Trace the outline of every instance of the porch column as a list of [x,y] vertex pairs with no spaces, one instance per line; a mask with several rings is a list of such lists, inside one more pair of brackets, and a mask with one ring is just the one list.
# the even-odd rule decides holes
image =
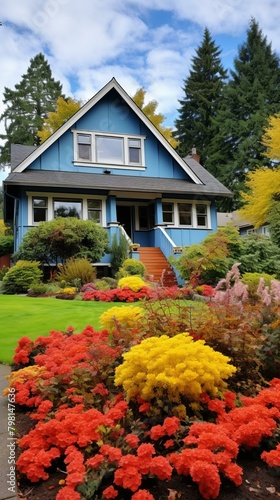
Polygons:
[[163,223],[162,206],[162,202],[161,198],[157,198],[159,199],[155,199],[155,204],[154,202],[155,210],[155,226],[159,225]]
[[108,197],[106,203],[106,219],[107,224],[114,223],[118,222],[117,221],[116,201],[116,196],[111,195],[109,196]]

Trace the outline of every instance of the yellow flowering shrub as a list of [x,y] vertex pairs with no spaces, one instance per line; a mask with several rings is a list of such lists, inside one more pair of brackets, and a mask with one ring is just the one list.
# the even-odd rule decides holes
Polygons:
[[59,293],[67,294],[69,295],[73,295],[77,293],[77,289],[74,287],[66,287],[59,290],[58,294]]
[[147,284],[138,276],[128,276],[121,278],[118,282],[118,288],[122,288],[127,287],[131,290],[135,292],[137,292]]
[[133,306],[129,307],[125,306],[117,307],[119,306],[114,306],[103,313],[99,318],[102,325],[105,328],[110,332],[116,328],[116,324],[124,329],[131,328],[135,328],[139,327],[142,319],[144,315],[144,311],[141,307]]
[[164,401],[168,398],[169,402],[180,404],[182,396],[192,402],[198,402],[202,393],[214,396],[226,389],[225,381],[236,371],[235,367],[229,364],[230,359],[206,345],[203,340],[194,341],[188,333],[180,333],[173,337],[169,337],[165,335],[158,337],[151,337],[144,340],[139,344],[132,347],[130,351],[123,355],[124,362],[116,368],[115,379],[115,385],[122,385],[128,400],[134,399],[140,396],[144,400],[149,401],[155,398]]

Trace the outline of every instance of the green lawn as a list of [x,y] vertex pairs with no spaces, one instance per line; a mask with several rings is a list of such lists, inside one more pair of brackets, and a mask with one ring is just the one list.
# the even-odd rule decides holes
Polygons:
[[116,305],[123,306],[123,303],[117,303],[93,302],[69,300],[60,300],[53,298],[33,298],[24,296],[6,295],[0,295],[0,363],[11,364],[14,351],[18,340],[23,336],[27,336],[33,340],[42,335],[48,335],[51,330],[56,330],[65,331],[68,326],[73,326],[78,334],[88,325],[92,325],[97,330],[101,329],[99,318],[102,313],[108,309]]

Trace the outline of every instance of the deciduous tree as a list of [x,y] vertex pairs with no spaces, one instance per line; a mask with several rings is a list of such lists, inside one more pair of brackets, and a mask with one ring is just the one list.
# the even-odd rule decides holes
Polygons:
[[178,144],[177,140],[173,137],[172,128],[165,127],[163,124],[165,119],[164,115],[160,113],[155,113],[159,103],[155,100],[149,101],[146,105],[145,102],[146,90],[143,88],[139,88],[136,92],[132,99],[143,112],[173,147],[175,148]]
[[57,99],[56,110],[48,113],[47,118],[45,118],[42,129],[38,131],[37,135],[40,139],[41,144],[59,128],[81,108],[81,102],[70,98],[65,99],[61,96]]

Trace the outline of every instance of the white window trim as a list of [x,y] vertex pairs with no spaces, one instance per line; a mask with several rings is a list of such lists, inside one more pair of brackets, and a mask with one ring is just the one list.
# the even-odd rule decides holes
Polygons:
[[[180,228],[201,229],[212,229],[211,222],[211,216],[210,205],[211,205],[210,201],[189,200],[179,199],[181,200],[175,199],[162,199],[162,203],[172,203],[174,206],[174,223],[170,224],[162,222],[169,228],[174,228],[178,227]],[[179,209],[178,205],[181,203],[186,203],[192,205],[192,225],[180,225],[179,220]],[[196,206],[198,205],[206,205],[207,207],[206,220],[207,218],[207,225],[201,226],[197,224],[197,215]]]
[[[144,171],[146,169],[145,164],[145,159],[144,144],[146,136],[137,135],[129,134],[122,134],[102,132],[97,131],[81,130],[72,129],[74,146],[74,157],[73,164],[76,165],[107,168],[114,169],[136,170],[140,170]],[[124,163],[100,163],[96,161],[95,154],[95,136],[111,137],[115,137],[124,139]],[[91,151],[92,157],[90,161],[78,158],[78,135],[85,134],[91,136]],[[135,163],[129,162],[129,139],[140,140],[140,163]]]
[[28,198],[28,226],[36,226],[39,224],[33,221],[33,207],[32,198],[47,198],[47,221],[50,221],[54,219],[53,201],[60,198],[67,199],[67,198],[76,200],[82,202],[82,220],[88,220],[88,205],[87,200],[101,200],[101,221],[100,225],[103,227],[106,227],[106,197],[104,196],[81,194],[83,195],[66,193],[35,192],[31,192],[27,191],[26,194]]

